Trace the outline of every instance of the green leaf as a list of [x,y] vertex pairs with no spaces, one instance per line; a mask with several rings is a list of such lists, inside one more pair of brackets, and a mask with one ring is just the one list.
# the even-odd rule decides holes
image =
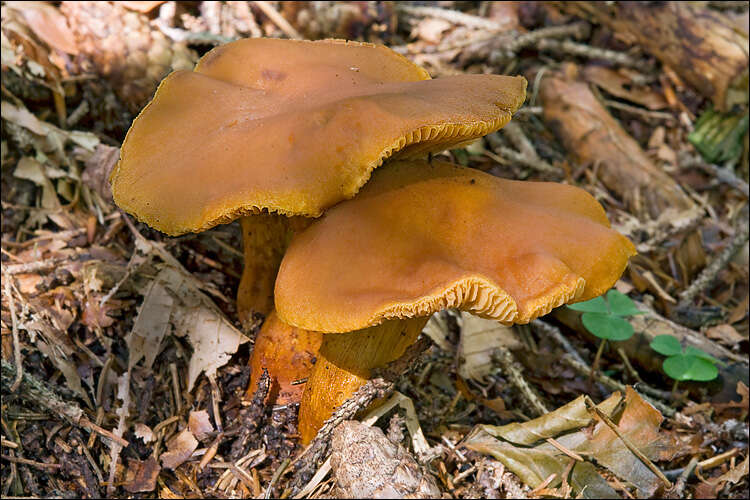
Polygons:
[[678,339],[671,335],[659,335],[654,338],[649,346],[655,351],[666,356],[674,356],[682,354],[682,347]]
[[603,297],[600,296],[590,300],[569,305],[569,308],[577,311],[591,313],[609,313],[609,308]]
[[683,381],[691,380],[694,381],[709,381],[715,379],[718,375],[718,370],[712,362],[690,355],[680,354],[675,356],[671,356],[664,360],[663,365],[664,371],[672,378],[676,380]]
[[630,316],[644,313],[637,308],[635,304],[627,295],[623,294],[615,289],[611,289],[607,293],[606,297],[612,314],[619,316]]
[[704,351],[693,346],[687,346],[684,351],[685,354],[697,357],[713,363],[722,363],[718,359],[705,352]]
[[582,321],[585,327],[593,334],[599,338],[614,341],[620,341],[629,339],[633,334],[633,326],[625,320],[619,317],[595,312],[587,312],[582,315]]

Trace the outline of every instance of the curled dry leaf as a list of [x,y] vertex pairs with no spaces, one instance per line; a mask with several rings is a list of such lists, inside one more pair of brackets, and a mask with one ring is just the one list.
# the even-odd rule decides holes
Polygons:
[[493,360],[493,354],[498,347],[505,347],[511,350],[521,348],[522,344],[511,327],[501,325],[496,321],[484,319],[462,311],[459,320],[461,332],[458,350],[459,354],[459,362],[458,373],[462,378],[480,381],[493,370],[496,364]]
[[668,104],[662,95],[645,86],[638,86],[628,77],[615,70],[599,66],[589,66],[584,69],[584,77],[590,82],[595,84],[614,96],[619,97],[643,106],[651,110],[656,110],[666,108]]
[[[581,397],[555,411],[528,422],[497,427],[491,426],[479,426],[467,437],[466,447],[492,455],[520,477],[529,486],[536,488],[554,473],[558,476],[547,486],[555,487],[562,483],[560,479],[572,458],[548,442],[538,443],[547,438],[554,438],[566,449],[590,459],[637,487],[640,495],[652,496],[661,484],[660,480],[641,460],[632,453],[610,428],[587,410]],[[641,398],[633,389],[628,386],[622,413],[617,410],[622,398],[618,392],[597,406],[605,414],[609,414],[618,425],[619,431],[647,457],[653,461],[671,459],[679,450],[678,442],[670,433],[658,430],[663,418],[659,412]],[[616,494],[589,462],[576,462],[571,472],[570,483],[576,492],[586,498],[617,498]],[[494,438],[499,436],[504,442]]]
[[134,426],[134,433],[136,437],[140,439],[146,444],[154,440],[153,430],[148,426],[142,423],[136,423]]
[[209,415],[206,410],[202,410],[198,411],[192,411],[189,416],[188,424],[188,428],[199,441],[204,440],[214,429],[212,424],[211,424]]
[[78,49],[75,38],[68,25],[66,19],[57,8],[47,2],[31,1],[11,1],[5,3],[8,7],[19,12],[37,37],[46,43],[52,48],[74,55],[78,53]]
[[128,467],[126,473],[125,481],[123,485],[124,489],[131,493],[154,491],[158,475],[161,469],[155,458],[150,457],[144,461],[128,458]]
[[174,469],[189,459],[198,446],[198,442],[193,434],[187,429],[186,428],[167,442],[167,451],[161,454],[160,459],[164,468]]

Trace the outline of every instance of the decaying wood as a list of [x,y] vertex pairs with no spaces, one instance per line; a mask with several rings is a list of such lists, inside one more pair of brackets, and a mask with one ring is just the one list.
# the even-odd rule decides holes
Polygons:
[[333,432],[332,441],[331,467],[337,486],[337,493],[340,498],[434,498],[440,496],[440,491],[433,477],[421,468],[414,458],[401,445],[391,442],[379,428],[370,426],[354,421],[345,421]]
[[578,67],[568,63],[563,71],[546,73],[542,78],[539,95],[543,103],[545,120],[558,136],[566,148],[580,163],[593,165],[597,176],[607,188],[624,200],[632,212],[642,218],[655,218],[670,206],[683,211],[695,205],[674,180],[654,165],[638,144],[619,124],[596,98],[587,85],[578,79]]
[[748,38],[746,34],[733,29],[731,21],[722,14],[697,3],[679,2],[561,2],[560,7],[566,11],[607,26],[621,37],[642,47],[676,72],[688,83],[702,94],[712,100],[717,109],[726,110],[734,103],[747,103],[748,69]]
[[[711,398],[718,401],[733,397],[738,381],[747,382],[748,373],[747,360],[714,342],[701,333],[682,326],[669,320],[642,303],[635,301],[636,306],[646,314],[627,317],[627,321],[633,326],[634,335],[628,340],[617,343],[624,351],[630,360],[650,372],[663,373],[661,365],[664,358],[650,348],[650,344],[657,335],[670,335],[676,337],[684,347],[691,346],[698,348],[722,361],[717,367],[719,371],[719,377],[708,385],[720,388],[720,392]],[[581,321],[580,313],[568,308],[558,308],[554,313],[555,317],[564,324],[590,339],[593,342],[598,340],[586,330]]]

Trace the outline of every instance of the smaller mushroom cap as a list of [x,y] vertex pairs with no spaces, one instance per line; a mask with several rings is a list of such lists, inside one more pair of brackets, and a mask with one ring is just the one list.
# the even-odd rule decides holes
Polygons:
[[610,228],[604,210],[594,198],[582,189],[562,184],[504,180],[478,171],[443,162],[403,161],[380,168],[355,199],[338,204],[294,239],[283,259],[275,286],[276,311],[285,322],[305,329],[331,333],[353,331],[376,325],[388,319],[426,316],[445,308],[459,308],[507,324],[528,322],[558,306],[598,296],[611,287],[624,270],[635,249],[629,240]]
[[263,210],[288,215],[319,216],[327,207],[355,195],[382,161],[397,154],[412,156],[442,150],[481,136],[503,127],[525,99],[525,78],[493,75],[463,75],[430,80],[428,72],[384,46],[331,40],[311,42],[271,39],[244,39],[219,47],[204,56],[193,71],[176,71],[162,81],[154,98],[132,124],[121,149],[121,157],[110,178],[114,200],[122,208],[154,228],[171,235],[196,232]]

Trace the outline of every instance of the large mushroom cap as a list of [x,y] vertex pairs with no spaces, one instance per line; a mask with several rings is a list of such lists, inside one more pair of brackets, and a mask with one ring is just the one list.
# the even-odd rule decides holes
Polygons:
[[426,316],[444,308],[455,307],[508,324],[527,322],[562,304],[590,299],[608,290],[622,273],[629,257],[636,253],[632,242],[610,228],[602,206],[584,190],[564,184],[511,181],[443,162],[397,162],[379,169],[355,199],[338,204],[294,239],[286,253],[276,281],[275,296],[277,312],[284,321],[301,328],[329,333],[359,330],[395,318]]
[[162,82],[154,98],[133,123],[122,147],[120,160],[110,178],[116,204],[153,227],[170,235],[201,231],[260,210],[288,215],[318,216],[326,207],[354,195],[383,161],[397,153],[409,156],[442,150],[496,130],[508,122],[525,97],[525,78],[488,75],[468,75],[430,80],[427,72],[384,46],[331,40],[311,42],[271,39],[243,39],[218,48],[204,56],[193,71],[175,71]]

